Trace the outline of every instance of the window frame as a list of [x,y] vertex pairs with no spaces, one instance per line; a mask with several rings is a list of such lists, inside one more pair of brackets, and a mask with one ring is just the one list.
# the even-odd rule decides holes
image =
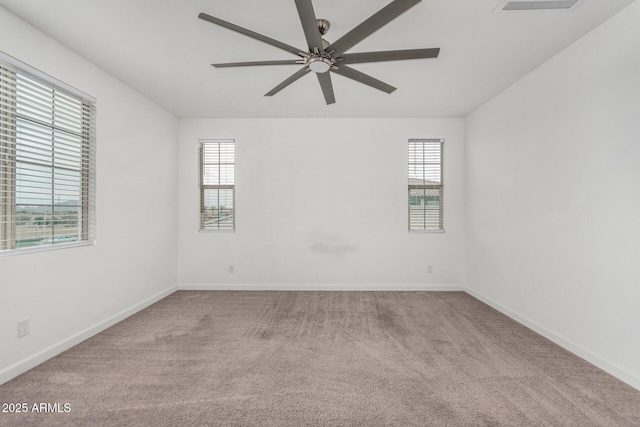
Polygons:
[[[199,232],[204,233],[232,233],[236,231],[236,195],[235,172],[235,139],[230,139],[200,139],[199,142],[199,206]],[[220,228],[206,227],[205,218],[205,212],[207,209],[205,203],[205,196],[206,190],[231,190],[232,203],[231,210],[231,228]],[[206,144],[218,144],[218,162],[205,163],[205,157],[204,153]],[[205,184],[205,165],[218,167],[218,184]],[[233,184],[221,184],[221,174],[220,170],[222,165],[226,166],[233,165],[233,171],[232,178]],[[221,144],[231,144],[233,148],[232,152],[233,162],[222,162],[221,157]]]
[[[407,213],[408,229],[409,233],[445,233],[444,222],[444,186],[445,188],[444,175],[445,140],[436,138],[409,138],[407,146],[408,186]],[[425,218],[423,228],[412,228],[412,211],[419,210],[411,207],[415,206],[412,201],[412,190],[436,190],[438,193],[438,228],[427,228],[426,211],[426,205],[424,211]],[[424,182],[422,184],[415,183],[411,184],[411,170],[412,166],[422,165],[423,173],[423,181],[425,180],[425,165],[433,165],[433,162],[426,162],[423,156],[423,162],[412,162],[411,154],[412,146],[416,144],[422,144],[423,153],[427,144],[430,144],[429,150],[438,150],[437,145],[439,145],[439,183],[435,181],[428,183]]]
[[[0,82],[4,87],[0,89],[2,125],[0,132],[0,256],[6,256],[70,248],[95,244],[95,232],[96,216],[95,203],[96,99],[0,51],[0,65],[3,75]],[[51,204],[36,203],[45,213],[51,210],[51,235],[42,237],[40,242],[21,247],[17,231],[19,224],[18,206],[30,206],[34,204],[23,201],[27,190],[19,190],[19,174],[23,167],[51,169],[51,191],[41,191],[39,197],[51,195]],[[70,187],[65,175],[78,175],[78,202],[72,206],[77,212],[73,234],[78,240],[66,241],[68,236],[55,234],[56,197],[67,194]],[[38,144],[50,144],[50,151],[45,150],[33,155],[33,125],[47,131],[45,138],[40,132]],[[77,110],[76,116],[67,111],[61,114],[57,99],[72,103]],[[31,96],[46,93],[51,95],[51,104],[40,100],[34,105]],[[58,126],[55,120],[64,121],[66,115],[76,121],[66,122],[73,127]],[[50,115],[47,121],[41,122],[36,115],[43,112]],[[35,105],[43,107],[40,113],[32,112]],[[31,178],[21,185],[33,184],[37,178]],[[64,155],[56,160],[56,154],[64,150]],[[28,137],[23,140],[21,134]]]

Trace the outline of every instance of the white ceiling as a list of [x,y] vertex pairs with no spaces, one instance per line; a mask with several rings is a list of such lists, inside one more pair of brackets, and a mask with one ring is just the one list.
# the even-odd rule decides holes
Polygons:
[[[0,5],[32,24],[179,117],[463,117],[623,8],[634,0],[583,0],[570,11],[495,12],[500,0],[425,0],[354,47],[348,52],[441,47],[440,57],[431,59],[352,65],[357,69],[399,88],[390,95],[332,73],[336,103],[327,107],[316,77],[307,75],[273,97],[262,96],[297,70],[294,65],[216,69],[210,63],[297,58],[287,52],[199,19],[198,14],[203,12],[300,48],[305,47],[305,39],[293,0],[0,0]],[[392,0],[313,0],[316,16],[330,20],[331,28],[325,38],[333,42]]]

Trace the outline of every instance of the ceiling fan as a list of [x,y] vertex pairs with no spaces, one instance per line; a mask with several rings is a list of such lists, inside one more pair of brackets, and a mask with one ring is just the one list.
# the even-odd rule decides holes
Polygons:
[[348,66],[352,64],[427,58],[436,58],[441,50],[437,48],[345,53],[352,47],[421,1],[422,0],[394,0],[333,43],[328,42],[321,37],[329,30],[330,24],[326,19],[316,19],[311,0],[295,0],[296,5],[308,46],[308,50],[302,50],[255,32],[204,13],[199,13],[199,18],[271,45],[296,55],[299,59],[225,63],[211,65],[218,68],[252,66],[298,64],[304,66],[265,95],[272,96],[299,79],[310,71],[316,73],[327,105],[335,103],[335,99],[330,71],[388,93],[393,92],[396,88]]

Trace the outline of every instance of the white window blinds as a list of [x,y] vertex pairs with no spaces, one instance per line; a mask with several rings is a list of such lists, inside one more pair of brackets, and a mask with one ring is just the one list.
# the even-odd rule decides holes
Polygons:
[[235,140],[200,140],[200,229],[211,231],[235,231]]
[[34,247],[47,248],[55,245],[94,242],[95,236],[95,104],[62,88],[53,82],[36,77],[20,68],[0,61],[0,251],[11,251]]
[[443,178],[444,140],[438,139],[410,139],[408,145],[408,192],[409,230],[424,231],[443,231]]

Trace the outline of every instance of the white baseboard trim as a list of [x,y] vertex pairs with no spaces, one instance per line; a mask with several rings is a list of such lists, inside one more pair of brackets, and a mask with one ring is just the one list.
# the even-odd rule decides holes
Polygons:
[[391,284],[364,284],[360,285],[352,284],[179,284],[178,290],[225,290],[248,291],[464,291],[463,286],[453,285],[432,285],[410,284],[399,284],[395,285]]
[[464,288],[465,292],[518,322],[574,354],[640,391],[640,378],[617,366],[595,355],[589,351],[575,344],[569,340],[561,336],[514,312],[491,299],[470,288]]
[[164,291],[114,315],[106,320],[84,330],[68,338],[18,362],[0,371],[0,385],[5,383],[23,373],[54,357],[87,339],[101,332],[119,322],[175,292],[178,288],[175,286]]

